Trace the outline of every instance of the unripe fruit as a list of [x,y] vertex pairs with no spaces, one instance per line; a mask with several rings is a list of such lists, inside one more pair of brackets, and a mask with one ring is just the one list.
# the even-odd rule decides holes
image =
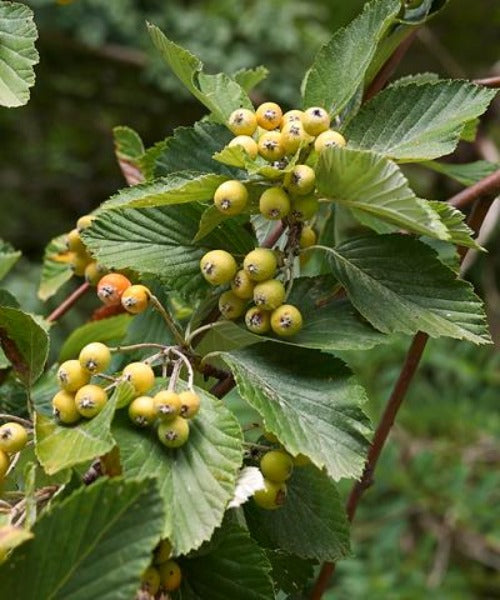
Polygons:
[[7,473],[9,466],[10,463],[8,455],[4,451],[0,450],[0,484],[1,484]]
[[0,450],[7,453],[15,453],[21,451],[25,446],[28,440],[28,434],[25,428],[21,425],[15,422],[8,422],[0,427]]
[[246,312],[245,319],[245,324],[248,330],[256,334],[262,334],[268,332],[270,329],[270,313],[259,307],[252,307]]
[[86,268],[92,261],[91,257],[85,253],[78,253],[74,252],[69,263],[71,269],[76,276],[84,276]]
[[168,539],[162,539],[159,543],[154,552],[154,557],[153,564],[158,565],[166,562],[170,559],[172,552],[172,545]]
[[289,123],[294,123],[301,122],[304,116],[304,112],[298,109],[293,109],[284,113],[281,122],[281,127],[283,128]]
[[303,321],[300,311],[294,305],[282,305],[271,313],[271,328],[277,335],[286,337],[291,336],[299,332],[302,327]]
[[330,126],[330,117],[327,111],[320,107],[311,107],[306,110],[302,120],[305,131],[311,135],[316,136],[327,130]]
[[105,390],[99,386],[91,384],[88,384],[79,389],[75,396],[75,403],[77,411],[84,417],[91,418],[97,415],[104,407],[107,401],[107,394]]
[[182,417],[178,416],[173,419],[174,420],[161,422],[158,428],[158,438],[167,448],[179,448],[187,442],[189,435],[189,424],[187,420]]
[[69,360],[62,363],[59,368],[57,373],[57,377],[60,387],[64,390],[70,392],[74,392],[89,382],[90,378],[90,373],[81,366],[79,360]]
[[224,250],[214,250],[205,254],[200,261],[200,269],[205,279],[212,285],[219,285],[227,283],[235,276],[237,269],[237,264],[233,256]]
[[148,592],[150,596],[155,596],[158,592],[160,588],[160,575],[157,569],[151,566],[142,573],[141,578],[141,589],[142,589]]
[[220,294],[218,306],[220,311],[223,317],[227,319],[232,320],[236,319],[243,314],[246,302],[242,299],[237,296],[231,291],[227,291]]
[[108,306],[120,304],[121,297],[126,289],[127,289],[131,286],[131,282],[124,276],[118,273],[109,273],[100,279],[97,285],[97,295],[102,302]]
[[273,187],[264,191],[259,200],[259,208],[262,215],[268,219],[273,220],[279,220],[286,216],[290,212],[291,206],[290,200],[284,189],[280,187]]
[[260,469],[265,478],[276,483],[282,483],[289,479],[293,471],[293,462],[292,457],[282,450],[271,450],[263,455],[260,462]]
[[233,292],[238,298],[245,299],[250,299],[253,295],[254,283],[246,272],[242,269],[237,272],[236,275],[231,283],[231,288]]
[[84,230],[91,226],[91,225],[96,218],[96,216],[94,215],[84,215],[78,219],[76,224],[76,228],[79,233]]
[[312,227],[308,226],[304,226],[301,232],[299,240],[299,244],[300,248],[307,248],[316,244],[317,238],[316,233]]
[[272,131],[273,132],[268,132],[260,136],[258,142],[258,149],[259,153],[265,160],[274,161],[281,159],[285,154],[285,148],[283,144],[281,133]]
[[251,137],[247,135],[239,135],[231,140],[231,142],[227,145],[230,147],[234,147],[238,146],[242,147],[251,159],[255,159],[258,154],[258,146],[256,141]]
[[157,416],[153,398],[149,396],[139,396],[131,402],[128,408],[128,414],[132,422],[139,427],[146,427],[153,424]]
[[253,298],[256,305],[257,306],[265,310],[271,310],[275,309],[283,304],[285,298],[286,292],[285,288],[282,282],[275,279],[270,280],[259,283],[255,286]]
[[312,195],[308,196],[294,198],[292,201],[291,214],[295,219],[301,221],[305,221],[310,219],[318,212],[319,208],[319,202],[317,198]]
[[164,390],[157,393],[153,398],[156,415],[161,419],[165,421],[171,421],[180,414],[181,407],[182,405],[181,400],[178,394],[171,390]]
[[263,437],[268,441],[272,443],[279,443],[279,440],[277,436],[271,432],[264,432]]
[[249,109],[242,108],[234,110],[229,117],[228,124],[230,130],[236,135],[244,135],[251,136],[255,131],[257,127],[257,118],[255,113]]
[[308,456],[300,453],[297,456],[293,457],[293,462],[294,466],[299,467],[303,467],[307,466],[312,463]]
[[265,489],[256,491],[253,497],[255,503],[260,507],[267,510],[274,510],[280,508],[286,500],[287,488],[285,483],[276,483],[266,479],[264,479]]
[[264,281],[273,278],[277,269],[277,260],[275,252],[273,250],[265,248],[257,248],[248,254],[247,254],[244,260],[243,265],[244,270],[253,281]]
[[285,150],[285,154],[294,154],[302,144],[307,142],[308,137],[300,121],[293,121],[295,122],[290,122],[284,125],[281,131],[281,142]]
[[270,131],[279,127],[283,114],[279,105],[272,102],[267,102],[262,104],[257,108],[256,112],[257,124],[263,128]]
[[81,351],[79,355],[79,361],[82,367],[93,374],[105,371],[108,367],[111,361],[111,353],[109,349],[105,344],[98,342],[92,342],[94,343],[87,344]]
[[80,415],[76,407],[74,394],[61,389],[52,399],[52,405],[54,417],[62,424],[71,424],[75,423],[80,419]]
[[145,285],[132,285],[123,292],[121,299],[121,304],[126,311],[132,314],[138,314],[144,312],[148,306],[151,298],[151,292]]
[[66,239],[66,245],[69,251],[74,252],[80,254],[86,254],[86,248],[83,242],[77,229],[73,229],[67,234]]
[[320,134],[316,139],[314,145],[316,152],[320,153],[324,151],[326,148],[334,146],[342,147],[346,145],[346,141],[342,134],[332,130],[327,130]]
[[107,269],[102,265],[95,261],[91,261],[85,268],[84,275],[86,281],[92,286],[96,286],[102,277],[107,273]]
[[131,384],[138,396],[143,394],[153,387],[155,380],[154,372],[150,366],[142,362],[132,362],[123,369],[123,379]]
[[162,589],[167,592],[174,591],[180,587],[182,576],[181,570],[179,566],[174,560],[169,560],[161,565],[160,564],[158,568],[160,575],[160,584]]
[[305,164],[295,165],[291,171],[287,173],[284,179],[284,186],[292,193],[302,195],[306,195],[313,191],[315,186],[315,170]]
[[230,180],[219,185],[214,195],[214,204],[219,211],[229,216],[233,216],[241,213],[244,209],[248,201],[248,193],[246,187],[240,182],[236,180]]
[[179,397],[181,401],[181,405],[180,414],[183,418],[189,419],[193,418],[199,411],[200,407],[200,397],[195,392],[188,390],[179,393]]

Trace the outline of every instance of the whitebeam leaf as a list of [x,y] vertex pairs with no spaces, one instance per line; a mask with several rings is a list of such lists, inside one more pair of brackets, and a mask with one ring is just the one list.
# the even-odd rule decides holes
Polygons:
[[412,191],[406,178],[396,163],[370,152],[334,147],[322,153],[319,160],[317,171],[317,185],[321,194],[349,208],[355,217],[363,224],[379,232],[386,232],[386,222],[406,230],[445,240],[449,239],[449,234],[438,215],[426,201],[418,199]]
[[491,343],[482,302],[474,293],[471,284],[457,279],[456,274],[439,261],[434,251],[424,243],[405,235],[392,234],[360,237],[345,242],[334,248],[323,248],[331,254],[333,273],[344,286],[351,301],[360,313],[375,327],[385,333],[399,332],[412,335],[418,331],[424,331],[432,337],[444,336],[468,340],[477,344]]
[[457,145],[465,125],[469,121],[483,114],[496,94],[496,90],[487,89],[468,82],[447,80],[424,84],[412,83],[402,86],[390,87],[380,93],[364,105],[354,119],[349,123],[345,132],[349,147],[366,149],[403,162],[408,162],[432,159],[452,153]]
[[269,342],[221,355],[234,374],[241,396],[262,415],[265,429],[275,434],[291,454],[306,454],[319,469],[325,467],[329,475],[335,480],[345,477],[356,477],[360,475],[364,464],[370,430],[369,422],[362,408],[366,400],[365,393],[344,363],[333,357],[314,350],[290,347],[285,354],[279,344]]

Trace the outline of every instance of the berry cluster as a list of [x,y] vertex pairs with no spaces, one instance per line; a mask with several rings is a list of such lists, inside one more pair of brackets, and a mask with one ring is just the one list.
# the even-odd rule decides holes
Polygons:
[[141,590],[150,597],[154,597],[159,593],[168,593],[177,590],[180,586],[182,578],[181,570],[177,562],[171,559],[172,547],[168,539],[160,540],[160,542],[154,551],[151,565],[144,571],[141,577]]
[[28,432],[23,426],[15,422],[8,422],[1,426],[0,427],[0,485],[2,484],[8,472],[11,461],[11,456],[21,451],[26,445],[28,441]]
[[99,279],[106,273],[106,269],[94,260],[88,251],[80,235],[82,231],[90,226],[96,217],[92,215],[84,215],[77,220],[76,227],[67,234],[66,239],[66,245],[68,253],[65,257],[68,261],[74,274],[78,276],[84,276],[86,281],[92,285],[96,285]]
[[[219,310],[224,318],[232,320],[238,319],[245,311],[245,324],[252,333],[262,334],[271,330],[279,336],[292,336],[301,329],[303,320],[300,311],[293,305],[284,303],[286,299],[286,291],[285,284],[277,278],[279,253],[267,248],[257,248],[245,256],[242,267],[240,270],[233,256],[224,250],[213,250],[204,255],[200,262],[201,271],[206,280],[213,285],[231,284],[231,290],[224,291],[219,298]],[[245,308],[251,299],[255,303],[250,309]]]

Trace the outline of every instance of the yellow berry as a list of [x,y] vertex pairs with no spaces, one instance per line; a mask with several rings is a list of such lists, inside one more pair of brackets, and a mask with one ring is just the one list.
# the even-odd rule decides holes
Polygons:
[[151,596],[155,596],[158,592],[160,588],[160,572],[154,567],[150,566],[141,574],[141,589],[147,592]]
[[218,306],[220,311],[223,317],[227,319],[232,320],[236,319],[243,314],[246,302],[231,291],[227,291],[220,294]]
[[316,244],[317,238],[316,233],[312,227],[308,226],[304,226],[301,232],[299,240],[299,244],[300,248],[307,248]]
[[96,218],[96,216],[94,215],[84,215],[78,219],[76,226],[76,228],[79,233],[84,230],[91,226],[91,225]]
[[107,269],[102,265],[96,261],[92,261],[85,266],[84,276],[86,281],[92,286],[96,286],[102,277],[107,273]]
[[253,281],[264,281],[273,278],[277,269],[277,260],[275,252],[273,250],[266,248],[256,248],[256,249],[247,254],[244,260],[243,265],[244,270]]
[[262,215],[268,219],[273,220],[279,220],[286,216],[290,212],[291,206],[290,200],[288,195],[282,187],[271,187],[263,192],[259,200],[259,209]]
[[258,334],[262,334],[267,332],[271,329],[270,322],[270,313],[266,311],[259,307],[252,307],[246,312],[245,319],[245,324],[247,328],[253,333]]
[[105,390],[98,385],[88,384],[79,389],[75,396],[75,403],[77,411],[84,417],[91,418],[97,415],[104,407],[107,401],[107,394]]
[[76,407],[74,394],[61,389],[58,393],[56,393],[52,399],[52,405],[54,417],[62,424],[71,424],[75,423],[80,419],[80,415]]
[[137,396],[144,394],[153,387],[155,380],[154,372],[150,366],[142,362],[132,362],[123,369],[123,379],[131,384],[133,387]]
[[326,148],[334,146],[342,147],[346,145],[346,141],[342,134],[332,130],[327,130],[320,134],[316,139],[314,145],[316,152],[320,153],[324,151]]
[[315,170],[305,164],[295,165],[292,170],[285,175],[284,181],[284,185],[287,189],[291,194],[306,195],[312,192],[315,187]]
[[303,321],[301,313],[295,306],[286,304],[288,305],[283,305],[273,311],[271,315],[271,328],[277,335],[285,337],[291,336],[297,333],[302,327]]
[[245,299],[250,299],[253,295],[254,283],[246,272],[242,269],[237,272],[231,284],[231,288],[233,292],[238,298]]
[[82,254],[86,253],[86,248],[83,242],[77,229],[73,229],[67,234],[66,239],[66,245],[69,251],[77,253]]
[[315,196],[311,195],[307,196],[293,198],[292,203],[291,210],[291,214],[296,220],[303,221],[311,219],[319,210],[319,201]]
[[267,161],[275,161],[281,159],[285,154],[285,148],[283,144],[281,132],[275,131],[271,131],[263,134],[259,137],[258,144],[258,150],[260,155]]
[[248,193],[246,188],[240,181],[234,180],[230,180],[219,185],[214,195],[214,204],[219,211],[229,216],[233,216],[241,213],[244,209],[248,201]]
[[262,104],[257,108],[256,113],[257,124],[264,129],[269,130],[269,131],[275,129],[280,125],[283,114],[279,105],[272,102],[267,102]]
[[182,578],[181,570],[178,564],[173,560],[168,560],[167,562],[163,563],[158,567],[160,575],[160,583],[161,587],[164,591],[169,592],[177,590],[180,586]]
[[285,298],[286,292],[285,288],[282,282],[275,279],[271,279],[257,284],[254,289],[254,293],[253,297],[255,305],[265,310],[273,310],[283,304]]
[[28,442],[28,434],[26,429],[21,425],[15,422],[8,422],[1,426],[0,427],[0,450],[7,453],[16,453],[22,450]]
[[242,108],[234,110],[229,117],[228,124],[230,130],[236,135],[244,135],[251,136],[255,131],[257,127],[257,118],[255,113],[249,109]]
[[301,145],[305,145],[309,138],[305,131],[301,122],[299,121],[292,121],[284,125],[281,131],[281,142],[285,150],[285,154],[295,154]]
[[260,462],[260,469],[265,478],[276,483],[282,483],[289,479],[293,471],[293,461],[291,456],[282,450],[271,450],[263,455]]
[[93,374],[105,371],[108,367],[111,361],[111,353],[109,349],[105,344],[98,342],[92,342],[94,343],[87,344],[81,351],[79,355],[79,361],[82,367]]
[[157,416],[153,398],[149,396],[139,396],[131,402],[128,408],[128,414],[132,422],[139,427],[146,427],[153,424]]
[[155,565],[164,563],[169,560],[172,554],[172,545],[170,541],[166,538],[161,540],[158,545],[155,549],[154,554],[154,559],[153,561]]
[[60,387],[64,390],[70,392],[74,392],[89,382],[91,374],[81,366],[79,360],[69,360],[62,363],[58,369],[57,376]]
[[151,298],[151,292],[145,285],[130,285],[123,293],[121,297],[121,304],[126,311],[132,314],[138,314],[144,312],[148,306]]
[[214,250],[205,254],[200,261],[200,268],[203,275],[207,281],[213,285],[219,285],[227,283],[235,276],[237,269],[237,265],[235,260],[231,254],[223,250]]
[[264,479],[265,489],[256,491],[253,497],[255,503],[260,507],[267,510],[274,510],[280,508],[285,503],[287,491],[286,483],[276,483],[266,479]]
[[298,109],[294,109],[284,113],[282,118],[281,125],[282,129],[289,123],[294,123],[301,122],[304,116],[304,112]]
[[1,484],[7,473],[9,467],[10,461],[8,456],[6,452],[0,450],[0,484]]
[[190,419],[194,417],[199,411],[200,407],[200,399],[199,395],[192,391],[187,390],[179,393],[179,397],[181,401],[181,406],[180,415],[186,419]]
[[330,117],[327,111],[320,107],[311,107],[306,110],[302,120],[305,131],[311,135],[316,136],[327,130],[330,126]]
[[246,153],[248,154],[251,159],[255,159],[258,154],[258,146],[256,141],[251,137],[247,135],[239,135],[232,139],[228,146],[230,147],[234,147],[238,146],[243,148]]
[[164,421],[168,421],[172,420],[180,414],[182,405],[181,400],[178,394],[172,390],[163,390],[156,394],[153,399],[155,411],[157,416]]
[[86,253],[81,253],[73,252],[69,264],[71,269],[76,276],[84,276],[87,266],[92,262],[92,258]]
[[187,420],[180,416],[176,416],[173,420],[161,422],[158,428],[158,437],[162,444],[169,448],[179,448],[187,442],[189,435],[189,424]]

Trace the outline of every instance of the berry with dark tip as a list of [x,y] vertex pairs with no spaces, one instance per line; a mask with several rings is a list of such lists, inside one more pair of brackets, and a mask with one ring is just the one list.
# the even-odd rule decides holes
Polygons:
[[282,282],[275,279],[271,279],[257,284],[254,289],[254,293],[253,297],[255,305],[265,310],[274,310],[284,303],[286,292],[284,285]]
[[243,135],[252,136],[257,127],[257,118],[255,113],[248,109],[240,108],[233,111],[229,117],[228,122],[229,129],[236,135]]
[[169,448],[179,448],[187,442],[189,435],[189,424],[187,420],[180,416],[176,416],[173,420],[161,422],[158,428],[158,437],[162,444]]
[[233,292],[238,298],[245,299],[250,299],[253,295],[254,283],[247,273],[241,268],[236,274],[231,284],[231,288]]
[[276,254],[273,250],[265,248],[256,248],[256,249],[247,254],[244,260],[243,265],[244,270],[253,281],[263,281],[274,278],[277,268],[277,259]]
[[290,211],[291,207],[290,198],[282,187],[273,187],[264,191],[260,197],[259,202],[259,209],[262,215],[268,219],[273,220],[279,220],[286,216]]
[[214,204],[219,211],[229,216],[234,216],[240,214],[244,209],[248,201],[248,193],[246,187],[240,182],[236,180],[230,180],[219,185],[214,195]]
[[82,367],[93,374],[100,373],[107,369],[111,361],[111,353],[108,347],[104,344],[100,342],[93,342],[83,347],[79,355],[79,361]]
[[219,298],[218,306],[221,313],[223,317],[229,320],[235,320],[243,314],[246,302],[242,299],[237,296],[233,291],[227,291],[223,292]]
[[271,131],[279,127],[283,114],[280,106],[273,102],[265,102],[258,107],[255,114],[256,114],[257,124],[264,129]]
[[235,276],[237,269],[237,263],[231,254],[223,250],[214,250],[205,254],[200,261],[200,269],[205,279],[212,285],[221,285],[229,282]]
[[149,396],[139,396],[131,402],[128,408],[128,414],[132,422],[139,427],[146,427],[153,424],[157,417],[157,413],[155,407],[153,398]]
[[281,306],[273,311],[271,315],[271,327],[274,332],[275,333],[280,336],[286,337],[294,335],[299,332],[302,327],[303,321],[300,311],[293,305],[286,304]]
[[330,117],[327,111],[320,107],[311,107],[304,112],[304,116],[302,120],[305,131],[311,135],[316,136],[327,130],[330,126]]
[[256,491],[253,497],[255,503],[260,507],[267,510],[275,510],[283,506],[286,500],[287,488],[285,483],[276,483],[266,479],[264,479],[264,489]]
[[172,390],[164,390],[157,393],[153,398],[155,411],[159,418],[165,421],[170,421],[176,418],[180,413],[181,407],[182,405],[181,400],[178,394]]
[[75,396],[75,402],[76,408],[80,415],[87,418],[92,418],[101,412],[107,401],[107,394],[105,390],[99,386],[91,384],[88,384],[79,389]]
[[15,422],[8,422],[1,426],[0,427],[0,450],[6,453],[16,453],[22,450],[26,446],[28,439],[28,434],[26,429],[21,425]]
[[248,330],[256,334],[261,334],[265,333],[269,331],[271,327],[270,322],[270,313],[259,307],[252,307],[246,312],[245,319],[245,324]]

